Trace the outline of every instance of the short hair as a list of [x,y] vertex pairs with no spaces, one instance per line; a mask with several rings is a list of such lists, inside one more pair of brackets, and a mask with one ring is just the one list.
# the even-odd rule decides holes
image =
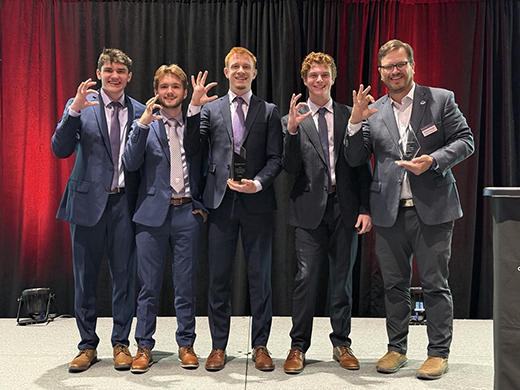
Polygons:
[[253,53],[247,49],[243,47],[233,47],[226,56],[225,59],[225,67],[228,67],[229,60],[231,56],[236,54],[238,55],[245,54],[249,56],[252,59],[254,68],[256,69],[257,60]]
[[308,72],[310,68],[314,65],[324,65],[331,68],[331,79],[335,80],[337,73],[337,69],[334,60],[330,55],[320,52],[310,52],[305,58],[302,63],[301,70],[301,76],[304,81],[306,81]]
[[186,74],[181,67],[176,64],[172,64],[168,65],[163,65],[159,67],[156,71],[154,78],[154,90],[157,90],[158,88],[160,78],[167,74],[173,75],[177,77],[181,80],[183,87],[186,91],[188,88],[188,79]]
[[381,46],[378,52],[378,63],[380,66],[382,60],[389,52],[403,48],[407,54],[409,63],[414,63],[414,55],[413,48],[409,44],[401,41],[397,39],[392,39]]
[[97,67],[101,72],[102,66],[106,63],[120,63],[126,66],[129,72],[131,72],[132,65],[132,61],[130,57],[122,51],[118,49],[112,48],[104,48],[98,59]]

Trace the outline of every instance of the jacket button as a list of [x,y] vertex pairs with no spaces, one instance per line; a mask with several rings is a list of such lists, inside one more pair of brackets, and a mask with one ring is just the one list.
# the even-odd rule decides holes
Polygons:
[[403,181],[402,180],[398,180],[398,184],[401,185],[402,185]]
[[114,171],[114,167],[110,166],[112,167],[109,167],[109,171]]
[[110,188],[109,187],[105,187],[105,190],[106,192],[110,192]]

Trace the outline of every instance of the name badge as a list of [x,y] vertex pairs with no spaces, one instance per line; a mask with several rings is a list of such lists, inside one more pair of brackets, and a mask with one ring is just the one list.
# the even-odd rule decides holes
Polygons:
[[421,129],[421,131],[424,137],[426,137],[438,131],[438,130],[434,123],[432,123],[425,126]]

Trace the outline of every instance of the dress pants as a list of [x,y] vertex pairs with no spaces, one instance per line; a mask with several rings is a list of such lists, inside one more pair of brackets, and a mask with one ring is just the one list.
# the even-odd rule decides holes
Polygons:
[[71,224],[71,230],[75,292],[75,316],[81,339],[78,349],[97,349],[99,338],[96,333],[97,313],[97,289],[99,272],[104,257],[105,246],[108,254],[110,271],[112,279],[112,305],[113,327],[111,339],[112,345],[119,344],[129,345],[128,339],[134,314],[135,302],[135,274],[136,262],[134,237],[135,233],[125,193],[109,195],[107,205],[100,219],[96,225],[89,227]]
[[318,285],[318,277],[323,266],[328,261],[329,265],[330,303],[330,317],[332,332],[329,336],[333,346],[351,346],[351,340],[349,336],[351,328],[352,293],[352,273],[357,254],[358,243],[357,230],[353,227],[346,227],[340,213],[336,195],[331,193],[328,198],[326,210],[322,221],[316,229],[306,229],[295,227],[295,242],[297,262],[297,270],[293,299],[291,339],[291,348],[297,348],[306,353],[311,344],[311,337]]
[[220,207],[211,211],[208,219],[209,225],[209,268],[210,274],[208,304],[208,317],[210,330],[212,338],[212,348],[225,350],[228,342],[230,325],[233,266],[235,260],[239,233],[241,237],[247,268],[252,319],[252,347],[259,345],[266,346],[269,336],[272,320],[271,271],[273,222],[271,213],[261,214],[251,214],[246,211],[238,194],[228,189]]
[[410,286],[412,275],[412,256],[415,255],[416,262],[424,297],[424,304],[427,320],[427,331],[429,342],[427,355],[437,357],[448,358],[452,338],[453,310],[452,296],[448,283],[449,270],[448,265],[451,253],[451,245],[454,222],[452,221],[437,225],[426,225],[420,220],[414,207],[400,207],[395,225],[388,228],[376,227],[376,251],[383,277],[385,292],[386,318],[387,330],[389,341],[388,350],[403,353],[407,352],[407,340],[411,307]]
[[195,330],[195,308],[196,270],[198,258],[200,230],[203,223],[203,217],[199,214],[192,214],[193,206],[190,202],[182,205],[171,205],[164,223],[158,227],[151,227],[137,224],[136,240],[138,260],[138,277],[140,284],[140,289],[137,301],[137,322],[135,336],[137,344],[145,348],[153,349],[155,341],[152,337],[155,331],[165,264],[166,264],[168,243],[172,251],[172,271],[175,296],[174,303],[178,325],[176,333],[176,341],[179,347],[193,345],[196,337]]

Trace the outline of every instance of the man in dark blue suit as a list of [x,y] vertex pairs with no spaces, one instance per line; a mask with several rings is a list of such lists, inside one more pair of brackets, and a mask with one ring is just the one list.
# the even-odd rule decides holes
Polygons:
[[[209,220],[209,267],[210,271],[208,316],[213,345],[205,366],[207,370],[214,371],[224,369],[229,331],[231,311],[231,280],[239,233],[241,237],[247,266],[252,317],[252,337],[253,357],[256,369],[268,371],[275,369],[266,346],[272,321],[271,269],[273,223],[271,213],[277,209],[273,181],[281,171],[282,137],[281,123],[277,107],[264,101],[252,94],[251,85],[257,73],[255,56],[245,48],[235,47],[226,55],[224,73],[229,82],[229,93],[201,108],[200,131],[193,131],[185,142],[186,148],[195,151],[201,148],[209,148],[209,166],[203,201],[210,211]],[[246,160],[244,178],[237,180],[233,179],[234,152],[243,155],[245,150]]]
[[[147,102],[145,111],[138,122],[134,123],[123,157],[124,167],[130,171],[141,171],[142,179],[138,194],[136,211],[133,219],[136,224],[136,239],[140,290],[137,301],[137,321],[135,337],[138,345],[138,350],[132,364],[131,373],[145,373],[153,363],[152,350],[155,344],[153,337],[155,333],[163,275],[169,243],[173,255],[172,270],[175,293],[174,301],[178,326],[176,333],[179,357],[182,368],[198,368],[198,359],[193,348],[195,337],[195,283],[199,244],[200,229],[207,216],[207,211],[201,201],[203,188],[202,173],[202,153],[187,154],[183,146],[184,133],[191,125],[198,128],[199,114],[186,120],[182,112],[182,102],[187,96],[188,83],[186,74],[177,64],[159,66],[154,76],[154,91],[156,95]],[[200,72],[194,85],[193,104],[200,105],[215,98],[207,98],[207,90],[217,83],[211,83],[206,89],[203,85],[207,75],[207,71],[202,77]],[[156,108],[160,109],[158,114],[153,114]]]
[[288,204],[288,223],[295,227],[295,242],[298,271],[295,280],[292,315],[291,348],[284,365],[284,372],[291,374],[301,373],[304,368],[305,354],[310,346],[314,311],[319,279],[319,271],[324,264],[329,264],[330,304],[330,320],[332,328],[330,338],[333,348],[333,357],[344,369],[359,370],[359,362],[351,349],[352,275],[358,249],[358,234],[363,234],[371,230],[371,221],[368,196],[371,177],[370,166],[366,163],[356,168],[348,167],[343,141],[350,108],[333,101],[331,97],[331,88],[335,81],[337,70],[333,58],[328,54],[311,52],[302,62],[301,75],[310,96],[306,103],[296,103],[301,95],[292,96],[289,114],[283,117],[282,122],[285,130],[283,162],[285,171],[297,177]]
[[112,298],[113,330],[111,339],[116,369],[129,369],[133,358],[128,349],[129,342],[128,338],[134,313],[135,289],[135,228],[131,220],[134,210],[139,177],[123,169],[121,158],[131,123],[143,113],[145,106],[124,94],[125,87],[132,77],[132,60],[119,49],[104,49],[98,60],[97,77],[101,82],[101,89],[97,91],[90,89],[97,83],[89,78],[79,85],[76,96],[68,101],[62,118],[59,122],[52,138],[51,146],[54,154],[60,158],[67,158],[75,152],[76,156],[74,168],[69,179],[56,218],[69,222],[71,231],[75,290],[75,316],[81,339],[78,347],[80,351],[68,367],[71,372],[84,371],[97,361],[97,347],[99,339],[95,331],[97,316],[97,289],[98,275],[106,248],[112,277]]

